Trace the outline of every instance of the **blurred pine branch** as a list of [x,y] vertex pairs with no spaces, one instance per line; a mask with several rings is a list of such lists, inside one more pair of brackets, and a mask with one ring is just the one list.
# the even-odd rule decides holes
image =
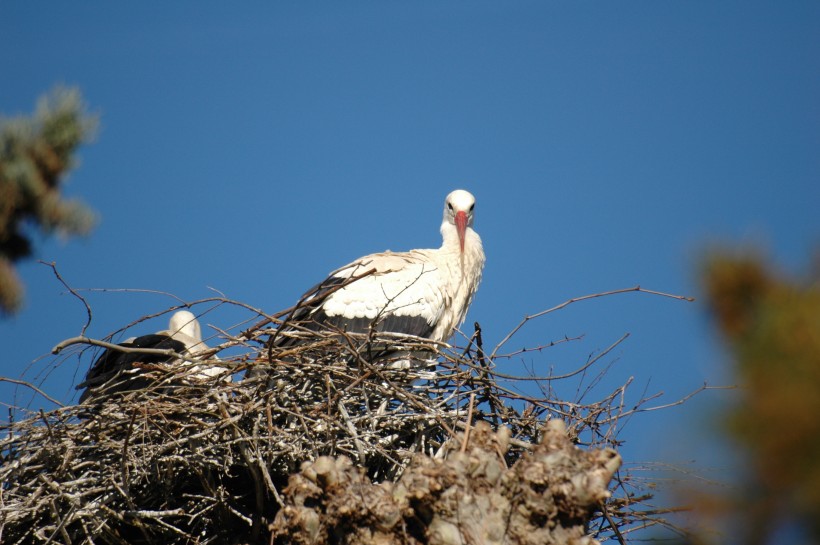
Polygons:
[[22,307],[24,288],[15,271],[15,263],[33,254],[32,231],[37,229],[46,236],[56,234],[61,237],[89,234],[96,221],[95,213],[79,200],[64,198],[61,194],[61,186],[69,172],[77,163],[76,154],[78,147],[92,139],[98,124],[97,116],[88,114],[79,89],[59,87],[39,99],[35,113],[30,117],[0,118],[0,314],[12,315]]

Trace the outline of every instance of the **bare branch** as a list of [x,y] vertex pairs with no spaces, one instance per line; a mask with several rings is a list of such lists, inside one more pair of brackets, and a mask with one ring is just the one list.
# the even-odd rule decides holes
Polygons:
[[85,335],[86,330],[90,326],[92,319],[92,311],[90,306],[86,300],[62,278],[57,269],[55,262],[45,262],[39,259],[39,263],[43,264],[51,268],[56,278],[69,292],[83,303],[87,313],[87,320],[81,330],[81,335]]
[[157,355],[186,360],[191,362],[198,361],[196,358],[178,353],[171,349],[160,349],[129,347],[98,340],[83,336],[80,336],[67,339],[59,343],[52,349],[52,353],[56,355],[69,346],[77,344],[87,344],[125,353],[136,353],[148,355]]
[[65,406],[60,402],[53,398],[34,385],[26,381],[14,379],[9,378],[0,376],[0,382],[7,382],[23,386],[35,391],[35,392],[49,401],[60,407]]
[[645,289],[640,286],[633,287],[592,294],[570,299],[556,306],[534,314],[525,316],[523,320],[514,328],[498,343],[490,356],[490,359],[495,359],[498,350],[504,345],[529,321],[564,308],[571,304],[578,302],[595,298],[604,297],[624,293],[639,292],[671,298],[684,301],[693,302],[695,298],[685,296],[670,294],[653,290]]

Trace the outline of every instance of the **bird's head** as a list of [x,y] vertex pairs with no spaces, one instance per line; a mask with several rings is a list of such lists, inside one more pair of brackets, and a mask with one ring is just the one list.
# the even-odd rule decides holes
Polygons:
[[189,311],[182,310],[176,312],[171,318],[169,324],[169,331],[173,333],[182,333],[198,341],[202,340],[200,325],[194,314]]
[[467,191],[458,189],[453,191],[446,197],[444,211],[444,224],[455,226],[459,239],[461,252],[464,251],[465,238],[467,228],[473,226],[474,218],[475,199],[473,195]]

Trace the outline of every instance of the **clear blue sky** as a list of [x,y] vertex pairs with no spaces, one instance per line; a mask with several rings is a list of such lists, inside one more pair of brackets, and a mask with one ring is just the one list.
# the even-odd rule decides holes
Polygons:
[[[91,109],[102,115],[98,140],[80,151],[82,163],[69,178],[66,193],[83,199],[102,216],[94,234],[84,240],[41,240],[36,257],[54,263],[74,288],[136,288],[169,292],[189,302],[214,295],[209,287],[270,313],[286,307],[323,275],[358,256],[375,251],[438,246],[442,198],[453,188],[470,189],[478,199],[476,224],[488,257],[484,280],[467,320],[481,322],[490,347],[525,316],[580,295],[637,285],[698,296],[695,262],[702,249],[717,241],[763,244],[786,267],[799,270],[820,238],[820,2],[456,2],[434,2],[332,2],[246,3],[200,2],[120,4],[3,2],[0,6],[0,109],[6,115],[30,112],[37,97],[59,83],[80,86]],[[519,348],[584,333],[584,341],[525,357],[538,373],[567,371],[629,331],[631,337],[615,351],[608,386],[636,377],[629,398],[662,390],[668,403],[701,385],[733,382],[700,304],[633,294],[581,303],[528,325],[511,343]],[[60,340],[80,333],[86,309],[57,282],[49,268],[30,261],[19,268],[28,290],[26,307],[18,317],[0,322],[1,375],[16,377]],[[710,420],[704,406],[727,394],[711,392],[678,409],[643,415],[624,431],[629,461],[703,459],[708,439],[695,431]],[[84,292],[94,312],[89,334],[100,338],[141,316],[176,304],[170,297],[146,293]],[[89,361],[63,360],[44,385],[51,395],[68,402]],[[217,309],[202,322],[228,328],[241,313]],[[25,376],[32,380],[55,360],[39,360]],[[164,328],[164,319],[137,327],[133,335]],[[521,362],[502,362],[502,372],[521,372]],[[10,402],[13,389],[0,383],[0,400]]]

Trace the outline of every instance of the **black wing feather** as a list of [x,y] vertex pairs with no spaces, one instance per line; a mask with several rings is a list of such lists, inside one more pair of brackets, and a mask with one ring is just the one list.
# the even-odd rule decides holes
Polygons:
[[329,316],[320,310],[312,316],[311,321],[304,325],[310,329],[318,329],[329,326],[350,333],[369,333],[372,325],[375,332],[386,332],[410,335],[426,338],[430,336],[435,328],[422,317],[414,316],[386,314],[374,320],[366,317],[348,318],[341,316]]
[[[172,360],[168,356],[149,354],[129,353],[108,349],[96,360],[89,370],[83,382],[76,389],[85,389],[80,397],[80,402],[85,401],[88,397],[97,393],[103,393],[108,394],[142,389],[150,384],[150,380],[142,377],[143,371],[133,365],[137,363],[148,364],[166,363]],[[134,348],[170,349],[178,353],[184,352],[186,348],[185,344],[166,335],[156,334],[150,334],[136,338],[130,342],[120,344],[120,346]]]

